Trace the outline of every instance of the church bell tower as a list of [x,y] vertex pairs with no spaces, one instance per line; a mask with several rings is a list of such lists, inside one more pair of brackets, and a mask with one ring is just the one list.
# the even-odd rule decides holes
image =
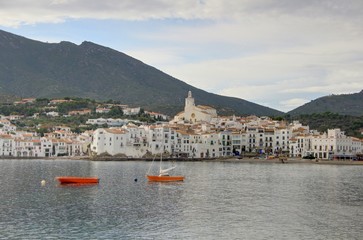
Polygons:
[[191,91],[188,92],[188,96],[185,100],[185,109],[184,109],[186,113],[189,110],[193,110],[191,109],[195,106],[194,97],[193,99]]

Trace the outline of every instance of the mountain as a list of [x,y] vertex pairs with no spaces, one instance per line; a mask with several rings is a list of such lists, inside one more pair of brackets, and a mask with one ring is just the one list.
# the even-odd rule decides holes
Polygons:
[[192,92],[197,104],[212,106],[216,108],[219,114],[260,115],[274,116],[283,114],[282,112],[237,98],[222,96],[210,93],[194,87],[123,53],[86,41],[79,45],[70,42],[46,43],[32,40],[0,30],[0,95],[15,95],[19,97],[53,98],[72,97],[79,97],[100,100],[114,100],[132,106],[140,106],[144,108],[169,114],[174,114],[184,109],[184,100],[189,90]]
[[287,113],[293,116],[304,114],[322,113],[327,112],[336,113],[342,115],[363,116],[363,89],[361,92],[352,94],[332,95],[319,98],[303,105]]

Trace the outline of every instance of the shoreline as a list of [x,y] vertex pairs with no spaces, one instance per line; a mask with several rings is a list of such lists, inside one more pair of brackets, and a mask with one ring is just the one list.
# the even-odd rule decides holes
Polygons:
[[[238,163],[263,164],[309,164],[332,165],[358,165],[363,166],[363,161],[341,160],[329,160],[315,159],[289,158],[283,160],[276,158],[272,159],[258,158],[243,158],[225,157],[223,158],[163,158],[163,161],[193,162],[215,162]],[[114,157],[91,157],[85,156],[69,157],[65,156],[57,157],[9,157],[1,156],[0,160],[51,160],[79,160],[100,162],[115,161],[153,161],[153,158],[136,158]]]

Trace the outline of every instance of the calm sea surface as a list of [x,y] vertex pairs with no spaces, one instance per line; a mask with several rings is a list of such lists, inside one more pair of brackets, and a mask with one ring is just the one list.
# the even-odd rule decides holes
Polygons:
[[[179,162],[175,173],[182,173],[187,177],[183,183],[148,183],[144,177],[150,166],[151,162],[99,162],[56,160],[0,160],[0,239],[252,239],[363,239],[363,166],[345,166],[302,164],[262,164],[207,162]],[[93,186],[59,186],[54,178],[61,175],[94,176],[100,177],[100,184]],[[41,180],[46,180],[46,185],[41,187]]]

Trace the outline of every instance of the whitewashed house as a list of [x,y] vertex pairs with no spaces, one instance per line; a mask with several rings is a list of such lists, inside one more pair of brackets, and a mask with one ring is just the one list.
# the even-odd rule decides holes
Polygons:
[[13,133],[16,132],[17,129],[15,125],[11,123],[8,119],[0,119],[0,133],[7,134]]
[[136,115],[140,113],[141,108],[139,107],[134,108],[126,107],[122,109],[124,115]]
[[275,128],[274,134],[275,136],[274,153],[280,154],[281,153],[285,153],[289,151],[289,140],[292,136],[292,131],[287,127],[277,127],[279,128]]
[[42,153],[41,144],[40,140],[36,140],[32,139],[31,140],[16,138],[18,139],[14,139],[14,146],[12,155],[18,157],[42,157]]
[[220,133],[219,134],[219,138],[221,142],[223,154],[223,156],[231,156],[233,155],[232,142],[232,132],[230,131],[224,131]]
[[294,137],[294,141],[290,143],[290,152],[293,156],[297,157],[312,156],[319,159],[353,159],[356,155],[361,153],[362,149],[361,141],[362,140],[346,136],[344,132],[339,129],[328,129],[328,133],[316,134],[302,135]]
[[11,156],[13,155],[14,139],[11,135],[5,134],[1,134],[0,137],[0,155],[3,156]]
[[55,156],[70,156],[69,147],[68,149],[69,140],[67,139],[51,139],[52,143],[52,155]]
[[309,150],[311,149],[311,139],[312,139],[311,135],[301,134],[302,135],[297,135],[291,138],[289,142],[289,153],[290,157],[303,157],[308,156],[311,154]]
[[192,151],[193,157],[202,158],[213,158],[223,156],[223,145],[222,147],[221,142],[219,139],[219,135],[216,133],[209,132],[211,133],[203,133],[196,135],[195,136],[194,140],[196,141],[192,146]]
[[50,157],[54,156],[55,152],[53,155],[53,142],[49,139],[45,137],[43,137],[40,139],[42,151],[42,156],[45,157]]
[[100,107],[96,108],[96,113],[99,113],[104,114],[110,112],[111,109],[109,108]]
[[148,151],[152,154],[159,154],[164,153],[173,154],[174,148],[173,150],[171,146],[172,138],[170,132],[171,134],[171,129],[167,127],[161,126],[163,125],[160,125],[156,126],[150,126],[148,129],[147,133]]
[[47,111],[46,116],[53,117],[58,117],[59,116],[59,112],[51,111],[49,112],[48,113]]
[[232,143],[232,151],[233,155],[240,155],[246,152],[247,141],[247,133],[243,130],[236,130],[234,131],[233,131],[231,136],[232,140],[231,145]]
[[128,132],[126,129],[117,128],[108,129],[100,128],[96,130],[95,129],[92,142],[90,147],[92,152],[93,152],[98,155],[103,154],[115,155],[120,154],[126,154],[127,151],[126,151]]

